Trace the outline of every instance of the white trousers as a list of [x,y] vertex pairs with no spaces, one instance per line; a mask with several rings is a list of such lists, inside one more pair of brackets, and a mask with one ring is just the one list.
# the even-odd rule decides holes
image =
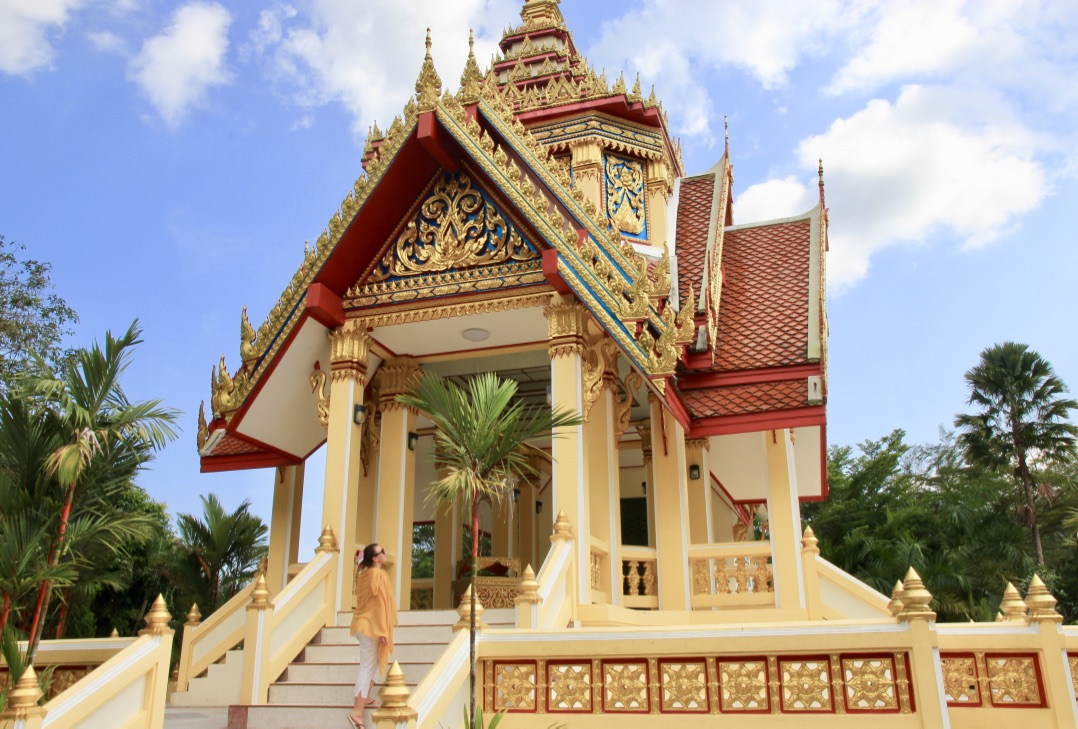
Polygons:
[[365,699],[369,698],[371,685],[378,665],[378,651],[379,643],[377,639],[361,634],[356,635],[359,641],[360,653],[359,671],[356,679],[354,696],[361,696]]

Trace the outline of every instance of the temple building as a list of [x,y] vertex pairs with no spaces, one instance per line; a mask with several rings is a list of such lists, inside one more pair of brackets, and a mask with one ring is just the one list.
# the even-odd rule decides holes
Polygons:
[[[972,727],[1021,721],[1029,726],[1076,726],[1070,633],[1060,628],[1053,598],[1036,581],[1025,601],[1015,592],[1000,624],[937,627],[928,592],[912,570],[885,597],[825,561],[800,516],[801,501],[826,499],[827,339],[825,292],[828,216],[821,168],[819,205],[797,217],[740,225],[734,220],[730,149],[706,172],[686,171],[659,100],[640,83],[598,74],[578,52],[555,0],[527,0],[485,73],[470,53],[456,91],[446,90],[432,60],[430,35],[413,96],[385,131],[373,128],[362,153],[362,172],[260,326],[242,314],[239,359],[220,358],[197,436],[203,472],[264,468],[274,495],[268,561],[254,583],[211,617],[193,616],[185,630],[176,703],[231,704],[230,727],[343,726],[359,651],[347,634],[356,550],[375,540],[384,547],[401,614],[398,662],[369,726],[457,726],[468,691],[467,631],[447,630],[464,623],[466,507],[436,505],[425,497],[436,473],[432,423],[396,399],[430,373],[459,382],[489,371],[518,382],[520,399],[577,410],[584,421],[536,444],[554,459],[538,463],[539,476],[482,507],[484,547],[478,596],[485,609],[478,648],[482,705],[487,712],[507,710],[512,727],[598,726],[615,715],[619,726],[792,726]],[[321,493],[322,536],[317,546],[299,544],[300,504],[311,489]],[[304,482],[305,461],[325,455],[325,481]]]

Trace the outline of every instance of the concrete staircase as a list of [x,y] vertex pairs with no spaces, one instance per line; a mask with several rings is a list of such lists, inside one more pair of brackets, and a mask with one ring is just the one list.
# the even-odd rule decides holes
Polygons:
[[[324,628],[269,689],[268,705],[230,708],[229,729],[342,729],[349,726],[346,718],[351,709],[358,666],[358,642],[348,634],[352,613],[337,614],[337,626]],[[399,614],[399,625],[395,632],[395,651],[391,659],[400,663],[407,683],[412,690],[425,676],[453,636],[452,627],[460,617],[455,611],[406,611]],[[513,610],[487,610],[482,617],[491,628],[507,628],[516,624]],[[373,726],[371,712],[367,711],[366,726]],[[380,686],[376,684],[371,691],[376,698]]]
[[240,701],[244,655],[243,648],[229,650],[226,654],[224,660],[209,666],[205,676],[192,678],[187,691],[174,693],[169,698],[169,705],[178,707],[225,706]]

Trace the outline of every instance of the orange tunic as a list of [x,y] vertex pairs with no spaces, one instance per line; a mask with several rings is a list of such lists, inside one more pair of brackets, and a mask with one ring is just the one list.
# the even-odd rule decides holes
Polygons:
[[393,650],[393,629],[397,622],[397,609],[394,594],[386,573],[382,568],[373,567],[362,570],[358,576],[356,593],[357,605],[354,610],[350,630],[351,635],[361,634],[374,639],[385,638],[387,643],[379,645],[379,674],[385,677],[389,657]]

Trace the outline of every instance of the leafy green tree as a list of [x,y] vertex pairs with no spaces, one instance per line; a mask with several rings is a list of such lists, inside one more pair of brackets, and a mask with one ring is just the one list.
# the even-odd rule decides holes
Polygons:
[[577,425],[581,422],[578,414],[545,406],[530,406],[515,398],[518,384],[512,380],[504,380],[493,373],[480,374],[470,379],[466,389],[427,372],[414,394],[399,395],[398,401],[426,413],[435,425],[435,467],[444,470],[445,477],[431,485],[430,498],[444,504],[459,502],[470,505],[471,525],[471,570],[472,621],[470,627],[470,698],[469,727],[476,727],[475,673],[476,669],[475,640],[475,582],[479,544],[479,504],[481,498],[504,499],[512,488],[513,481],[536,475],[529,459],[532,454],[549,459],[548,453],[530,443],[537,437],[561,427]]
[[1011,473],[1018,498],[1017,511],[1020,521],[1028,526],[1032,534],[1038,565],[1046,565],[1038,516],[1038,504],[1048,493],[1040,487],[1037,472],[1045,467],[1074,457],[1074,447],[1078,429],[1067,421],[1071,410],[1078,408],[1078,401],[1064,397],[1067,388],[1048,362],[1026,345],[1013,342],[1006,342],[986,348],[981,354],[979,363],[965,374],[970,393],[968,403],[976,407],[978,412],[957,415],[955,425],[959,431],[958,441],[970,463],[984,469]]
[[217,495],[202,496],[203,514],[201,519],[190,514],[180,514],[177,519],[180,543],[178,571],[189,592],[201,597],[203,608],[215,609],[232,597],[253,575],[262,557],[266,554],[268,529],[259,517],[250,513],[250,502],[245,500],[232,512],[226,512]]
[[[129,481],[154,452],[175,438],[174,424],[179,411],[164,407],[159,400],[132,402],[122,389],[121,378],[130,364],[134,346],[140,343],[141,331],[136,320],[119,339],[106,331],[104,348],[95,341],[89,348],[79,348],[71,359],[57,372],[44,357],[36,356],[32,370],[20,381],[20,395],[39,401],[61,424],[62,432],[58,443],[46,461],[44,473],[58,483],[64,492],[56,520],[56,535],[50,548],[48,563],[53,566],[72,551],[68,532],[73,511],[79,501],[95,497],[103,490]],[[42,633],[51,593],[49,581],[42,580],[30,628],[28,660],[33,661]],[[92,526],[99,533],[108,526],[95,522],[89,515],[84,525]]]
[[18,374],[24,372],[31,361],[33,351],[56,366],[64,360],[63,339],[72,333],[70,326],[78,321],[76,313],[52,289],[50,278],[51,264],[31,259],[20,260],[20,256],[26,246],[7,241],[0,234],[0,391],[10,389]]

